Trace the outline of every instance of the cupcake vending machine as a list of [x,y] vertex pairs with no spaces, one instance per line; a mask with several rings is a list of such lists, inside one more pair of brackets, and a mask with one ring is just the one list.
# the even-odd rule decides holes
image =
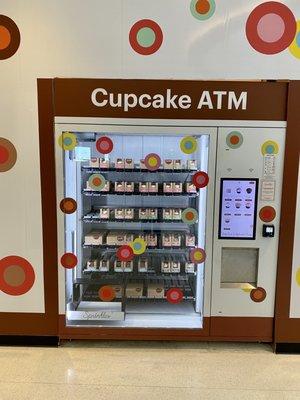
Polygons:
[[152,125],[112,125],[56,124],[56,131],[56,170],[64,173],[57,174],[58,234],[60,273],[60,304],[67,328],[106,328],[130,328],[204,330],[205,318],[248,318],[263,322],[261,340],[266,340],[272,333],[271,323],[274,315],[276,274],[285,137],[285,127],[209,127],[163,126],[157,121]]
[[283,284],[287,289],[291,279],[296,189],[297,176],[298,158],[297,150],[298,114],[287,98],[299,94],[298,83],[276,82],[224,82],[92,79],[42,79],[38,81],[40,135],[43,230],[46,317],[54,323],[58,317],[58,338],[63,339],[90,339],[213,340],[284,342],[289,336],[288,324],[297,323],[288,316],[288,290],[280,290]]

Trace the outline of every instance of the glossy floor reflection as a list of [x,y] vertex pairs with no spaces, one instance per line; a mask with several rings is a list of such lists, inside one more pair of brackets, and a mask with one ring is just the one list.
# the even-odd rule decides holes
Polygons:
[[274,355],[269,346],[256,344],[186,343],[161,342],[157,343],[140,342],[71,342],[64,344],[59,348],[0,347],[0,400],[55,400],[100,400],[179,400],[192,399],[269,400],[300,400],[300,355]]

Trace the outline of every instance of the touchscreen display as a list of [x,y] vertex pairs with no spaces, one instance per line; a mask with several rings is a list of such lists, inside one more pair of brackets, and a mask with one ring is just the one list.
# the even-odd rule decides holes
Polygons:
[[255,239],[256,218],[258,183],[258,179],[231,179],[223,178],[221,181],[221,197],[219,227],[219,239]]

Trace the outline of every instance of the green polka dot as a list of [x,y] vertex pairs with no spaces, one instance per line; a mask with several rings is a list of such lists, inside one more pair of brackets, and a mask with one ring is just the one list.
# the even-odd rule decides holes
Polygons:
[[148,27],[145,27],[140,29],[137,35],[137,40],[140,46],[145,47],[151,47],[154,43],[156,38],[155,33],[152,29]]

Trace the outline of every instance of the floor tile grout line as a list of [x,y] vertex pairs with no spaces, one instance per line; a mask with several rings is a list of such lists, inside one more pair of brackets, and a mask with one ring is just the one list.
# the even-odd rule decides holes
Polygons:
[[211,387],[189,386],[172,386],[150,385],[126,385],[122,384],[114,385],[92,383],[86,384],[86,383],[48,382],[41,382],[37,381],[33,382],[26,382],[4,381],[0,380],[0,384],[35,385],[63,386],[74,387],[86,387],[95,387],[117,388],[117,387],[124,388],[131,388],[168,389],[181,389],[188,390],[186,389],[199,390],[208,390],[229,391],[233,392],[238,391],[252,392],[273,393],[286,393],[290,392],[295,393],[300,392],[300,388],[298,389],[259,389],[255,388],[251,389],[247,388],[237,388]]

